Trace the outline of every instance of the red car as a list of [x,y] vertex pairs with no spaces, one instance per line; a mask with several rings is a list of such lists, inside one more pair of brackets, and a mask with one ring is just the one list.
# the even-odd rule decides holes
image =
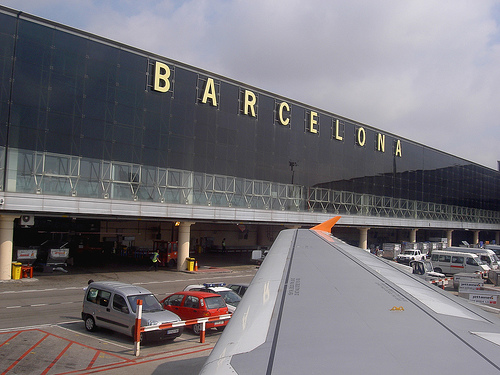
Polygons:
[[[212,293],[196,291],[183,291],[171,295],[167,297],[160,302],[164,309],[171,311],[177,314],[182,320],[186,320],[228,314],[228,308],[223,298],[219,295]],[[206,328],[216,328],[221,331],[228,323],[228,319],[220,320],[214,322],[206,323]],[[199,334],[201,329],[201,323],[191,326],[195,334]]]

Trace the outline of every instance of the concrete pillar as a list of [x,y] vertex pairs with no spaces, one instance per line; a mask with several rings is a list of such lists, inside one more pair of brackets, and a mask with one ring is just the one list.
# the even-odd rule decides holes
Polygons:
[[190,240],[190,226],[195,222],[181,222],[179,226],[178,235],[178,249],[177,270],[182,271],[187,269],[187,263],[186,258],[190,257],[189,256]]
[[447,230],[447,246],[450,247],[452,246],[452,234],[453,230]]
[[410,241],[408,242],[415,243],[417,242],[416,238],[417,240],[417,233],[418,229],[411,229],[410,236]]
[[359,247],[366,250],[368,248],[367,241],[368,235],[368,231],[370,228],[361,227],[357,229],[359,229],[360,233]]
[[7,280],[11,279],[12,264],[13,242],[13,235],[14,221],[18,216],[0,215],[0,280]]
[[473,245],[477,245],[479,242],[479,232],[480,232],[479,230],[475,230],[474,232],[473,230]]

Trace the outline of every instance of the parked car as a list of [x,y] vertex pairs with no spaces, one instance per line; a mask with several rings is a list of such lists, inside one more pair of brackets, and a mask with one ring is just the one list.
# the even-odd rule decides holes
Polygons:
[[189,285],[184,288],[184,291],[201,291],[218,294],[222,296],[228,307],[230,313],[234,313],[235,310],[242,298],[231,289],[227,287],[225,283],[206,283],[201,285]]
[[243,296],[247,289],[249,285],[250,284],[230,284],[226,285],[241,297],[243,297]]
[[[163,308],[176,314],[185,320],[228,314],[228,308],[224,300],[220,295],[208,292],[192,291],[184,291],[182,292],[175,293],[167,297],[160,302]],[[214,322],[206,323],[206,328],[215,328],[221,331],[227,324],[229,319],[219,320]],[[201,329],[201,323],[191,326],[195,334],[199,334]]]
[[[170,311],[165,311],[155,296],[148,290],[139,286],[111,281],[103,282],[92,282],[86,287],[83,302],[83,306],[81,315],[82,319],[85,323],[85,328],[89,331],[93,331],[98,327],[105,328],[122,333],[129,336],[134,336],[137,301],[142,300],[143,304],[141,326],[159,325],[160,324],[176,322],[182,320],[179,316]],[[141,335],[141,339],[172,340],[181,335],[183,329],[181,327],[167,329],[150,331]]]

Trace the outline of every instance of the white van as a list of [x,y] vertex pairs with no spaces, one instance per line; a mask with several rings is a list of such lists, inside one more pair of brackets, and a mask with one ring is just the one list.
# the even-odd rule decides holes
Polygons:
[[486,272],[490,270],[490,267],[488,266],[475,254],[463,252],[440,250],[436,250],[432,252],[431,260],[434,267],[434,271],[446,274],[464,273]]
[[485,263],[491,268],[495,270],[499,268],[499,259],[495,253],[495,252],[489,249],[477,248],[453,247],[449,247],[443,250],[447,251],[464,252],[475,254]]
[[[175,313],[163,309],[156,297],[148,290],[139,286],[111,281],[93,282],[89,284],[85,291],[83,302],[82,319],[85,323],[85,328],[89,331],[93,331],[98,327],[106,328],[133,337],[136,315],[137,300],[142,300],[143,305],[141,325],[145,326],[176,322],[181,320]],[[172,340],[181,335],[184,328],[180,327],[175,328],[150,331],[140,337],[160,340]]]
[[500,257],[500,245],[492,244],[488,244],[484,246],[486,247],[485,248],[493,251],[497,256],[498,257]]

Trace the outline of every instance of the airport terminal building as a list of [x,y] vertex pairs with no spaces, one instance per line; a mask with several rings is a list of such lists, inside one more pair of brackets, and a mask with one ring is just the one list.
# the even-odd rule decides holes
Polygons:
[[340,214],[342,218],[333,231],[338,237],[365,248],[372,243],[422,240],[444,237],[450,242],[500,241],[500,172],[324,110],[177,61],[14,10],[0,7],[0,52],[0,279],[9,279],[16,246],[34,246],[57,235],[62,242],[78,239],[80,248],[87,243],[113,243],[147,247],[153,239],[168,238],[179,242],[179,259],[208,244],[216,249],[224,237],[228,247],[243,249],[269,245],[278,231],[286,226],[308,227]]

